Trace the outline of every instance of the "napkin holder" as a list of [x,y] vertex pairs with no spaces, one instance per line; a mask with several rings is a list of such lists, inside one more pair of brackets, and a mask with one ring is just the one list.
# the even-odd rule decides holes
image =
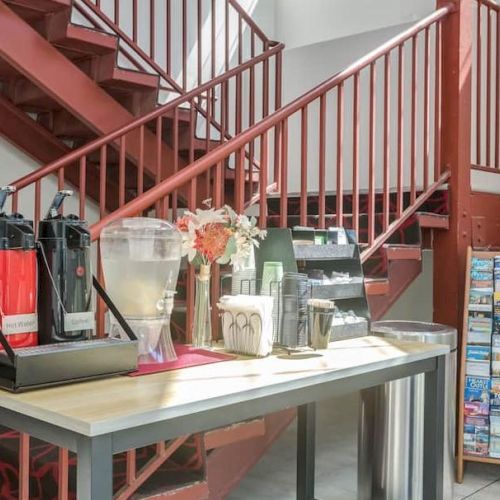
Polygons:
[[137,338],[132,330],[95,277],[93,277],[93,284],[98,294],[103,300],[128,336],[128,340],[107,338],[50,344],[13,350],[2,331],[0,329],[0,343],[4,350],[0,352],[0,387],[13,392],[21,392],[33,389],[117,375],[137,370]]

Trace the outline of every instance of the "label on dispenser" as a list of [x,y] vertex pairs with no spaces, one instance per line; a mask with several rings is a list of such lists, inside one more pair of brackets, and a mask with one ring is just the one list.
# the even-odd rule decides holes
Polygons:
[[2,330],[5,335],[19,334],[37,332],[38,330],[38,317],[36,313],[32,314],[25,314],[2,316]]
[[67,313],[64,316],[64,331],[67,332],[83,330],[93,330],[95,326],[95,320],[94,311],[89,312]]

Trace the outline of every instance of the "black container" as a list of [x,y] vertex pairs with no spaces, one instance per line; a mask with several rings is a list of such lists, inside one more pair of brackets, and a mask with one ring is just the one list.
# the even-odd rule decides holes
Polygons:
[[38,305],[39,321],[39,338],[40,344],[68,341],[88,340],[93,332],[94,316],[92,309],[92,280],[90,248],[91,241],[86,222],[73,215],[63,216],[58,212],[65,198],[71,195],[72,191],[60,191],[56,195],[45,220],[40,221],[38,237],[39,243],[38,253],[39,283]]

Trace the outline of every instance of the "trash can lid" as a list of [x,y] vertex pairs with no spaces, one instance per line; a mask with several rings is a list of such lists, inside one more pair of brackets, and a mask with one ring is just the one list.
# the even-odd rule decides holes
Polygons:
[[457,349],[457,331],[455,328],[442,324],[427,322],[389,320],[374,322],[371,325],[371,332],[376,335],[403,340],[409,340],[426,343],[440,344],[449,345],[451,350]]

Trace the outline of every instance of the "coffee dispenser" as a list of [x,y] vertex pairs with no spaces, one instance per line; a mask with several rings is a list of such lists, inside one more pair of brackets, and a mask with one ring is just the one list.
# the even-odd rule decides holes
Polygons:
[[[181,235],[174,226],[164,220],[138,217],[121,219],[111,223],[102,230],[100,241],[100,245],[106,290],[138,339],[139,363],[153,363],[169,361],[177,359],[171,339],[170,322],[181,259]],[[124,337],[124,332],[111,314],[109,332],[111,337]]]
[[86,222],[75,215],[62,216],[59,212],[65,198],[72,195],[72,191],[60,191],[56,194],[45,219],[40,221],[38,237],[39,291],[38,309],[40,326],[39,331],[40,343],[44,344],[57,342],[86,340],[90,338],[95,324],[95,317],[92,308],[92,278],[90,248],[91,241]]
[[38,342],[36,309],[37,303],[36,287],[37,283],[37,271],[35,241],[32,221],[24,219],[22,215],[17,213],[6,214],[4,210],[5,203],[9,195],[15,191],[12,186],[0,187],[0,314],[1,328],[9,343],[14,348],[35,346]]

